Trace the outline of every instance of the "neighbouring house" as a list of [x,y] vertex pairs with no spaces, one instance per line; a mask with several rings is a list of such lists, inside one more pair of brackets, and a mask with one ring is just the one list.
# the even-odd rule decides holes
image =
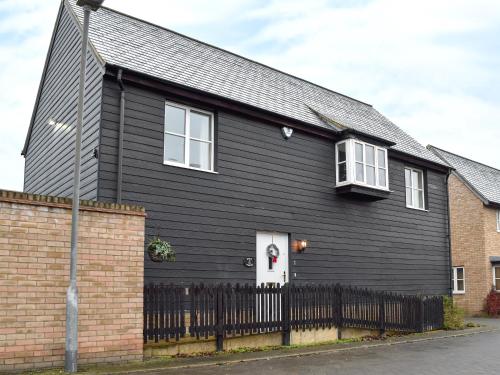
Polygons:
[[492,288],[500,293],[500,170],[443,150],[432,146],[427,147],[454,169],[449,179],[449,187],[452,263],[453,289],[454,300],[470,314],[477,314],[484,311],[486,297]]
[[[451,292],[448,230],[447,179],[450,167],[368,104],[208,44],[104,7],[91,16],[85,108],[81,191],[83,199],[143,205],[147,211],[146,237],[158,236],[171,243],[177,254],[175,263],[153,263],[145,251],[145,281],[184,284],[193,282],[272,283],[339,283],[402,293],[447,294]],[[82,12],[73,1],[62,1],[24,148],[25,163],[25,192],[71,197]]]

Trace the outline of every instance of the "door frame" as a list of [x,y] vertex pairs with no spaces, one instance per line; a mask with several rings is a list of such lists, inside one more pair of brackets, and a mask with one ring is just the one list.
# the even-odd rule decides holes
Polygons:
[[[286,270],[288,277],[288,284],[292,283],[293,279],[291,273],[292,250],[292,235],[290,232],[277,230],[263,229],[256,229],[254,236],[254,248],[256,252],[257,246],[257,233],[262,232],[268,233],[272,233],[287,234],[288,240],[288,247],[287,251],[288,259]],[[255,254],[256,265],[254,275],[254,284],[257,285],[257,267],[258,269],[257,260],[257,254]],[[282,285],[284,284],[279,284]]]

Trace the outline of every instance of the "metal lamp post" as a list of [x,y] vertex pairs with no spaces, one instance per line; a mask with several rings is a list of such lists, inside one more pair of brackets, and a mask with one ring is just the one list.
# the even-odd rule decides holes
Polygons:
[[78,223],[79,217],[80,183],[81,145],[83,118],[83,110],[85,90],[86,70],[86,61],[90,12],[95,11],[101,6],[104,0],[78,0],[77,5],[81,6],[84,12],[81,55],[79,91],[78,101],[76,130],[75,151],[75,161],[74,172],[72,212],[71,243],[70,276],[70,284],[67,290],[66,307],[66,330],[65,353],[65,371],[74,374],[77,370],[78,340],[78,309],[77,268]]

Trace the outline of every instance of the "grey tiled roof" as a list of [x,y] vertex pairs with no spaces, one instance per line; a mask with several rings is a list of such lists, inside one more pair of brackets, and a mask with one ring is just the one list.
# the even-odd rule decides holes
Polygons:
[[459,175],[468,182],[469,185],[486,200],[490,203],[500,204],[500,170],[460,156],[429,145],[428,148],[439,156],[444,161],[453,168],[454,168]]
[[[378,112],[372,106],[253,61],[169,30],[106,8],[102,8],[92,14],[90,26],[90,39],[97,52],[106,63],[200,90],[308,123],[314,126],[331,129],[336,128],[324,121],[314,111],[336,122],[361,132],[391,141],[395,143],[394,149],[441,164],[443,163],[432,153]],[[81,23],[83,15],[81,8],[75,5],[76,0],[68,0],[69,5]]]

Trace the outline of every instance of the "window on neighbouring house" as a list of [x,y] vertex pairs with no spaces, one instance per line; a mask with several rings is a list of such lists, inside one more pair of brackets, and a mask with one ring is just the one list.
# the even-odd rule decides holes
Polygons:
[[388,190],[387,157],[387,150],[384,148],[353,139],[347,139],[336,144],[336,159],[337,167],[336,180],[337,186],[349,184],[354,184]]
[[465,293],[465,278],[464,267],[453,267],[453,293],[457,294],[461,294]]
[[164,163],[166,164],[191,168],[208,171],[213,171],[213,114],[209,112],[204,111],[173,103],[166,103],[165,112],[164,156]]
[[497,226],[497,231],[500,232],[500,210],[497,210],[496,215],[496,224],[497,222],[496,228]]
[[495,289],[495,290],[500,292],[500,266],[494,266],[493,269],[493,285]]
[[424,175],[422,170],[407,167],[405,170],[406,201],[406,207],[424,210],[425,208],[425,200],[424,179]]

